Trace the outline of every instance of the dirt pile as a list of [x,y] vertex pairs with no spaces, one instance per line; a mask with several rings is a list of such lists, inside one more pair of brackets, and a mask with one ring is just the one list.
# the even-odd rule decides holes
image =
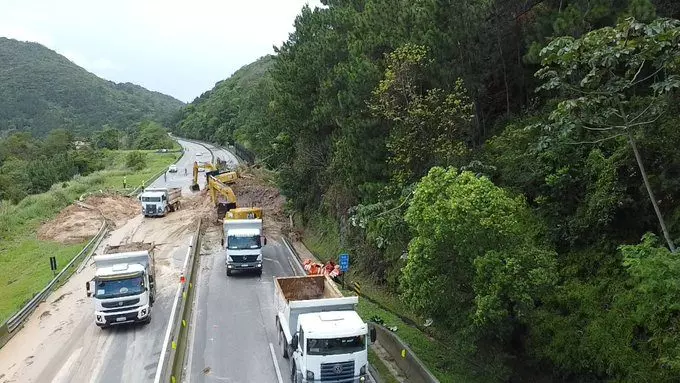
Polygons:
[[80,202],[76,202],[60,212],[55,218],[42,224],[37,233],[40,240],[55,241],[64,244],[73,244],[85,242],[97,234],[103,221],[107,219],[114,227],[119,227],[140,212],[137,200],[116,194],[93,195]]
[[276,236],[280,235],[282,230],[287,224],[288,220],[284,212],[285,199],[279,192],[278,188],[274,185],[264,180],[262,174],[253,173],[253,170],[245,169],[240,172],[239,177],[231,187],[237,197],[237,207],[249,207],[254,206],[263,207],[265,231],[267,235]]

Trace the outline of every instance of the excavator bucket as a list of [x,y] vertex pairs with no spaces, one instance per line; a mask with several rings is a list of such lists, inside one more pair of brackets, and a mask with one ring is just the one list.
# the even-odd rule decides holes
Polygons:
[[236,208],[236,203],[219,203],[217,207],[217,216],[218,220],[223,220],[228,212],[233,209]]
[[198,183],[198,172],[199,174],[198,167],[198,163],[195,161],[193,165],[193,180],[190,189],[195,192],[200,190],[200,187]]

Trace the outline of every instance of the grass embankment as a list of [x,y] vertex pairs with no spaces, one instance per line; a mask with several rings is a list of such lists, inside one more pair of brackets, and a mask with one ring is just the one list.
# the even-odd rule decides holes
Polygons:
[[[345,275],[348,289],[352,282],[358,282],[361,287],[361,296],[368,299],[359,299],[358,312],[365,321],[377,315],[390,327],[397,326],[396,334],[402,339],[441,382],[487,382],[495,380],[490,371],[485,371],[483,366],[467,359],[451,347],[451,334],[435,326],[427,327],[427,333],[416,327],[405,322],[402,318],[411,323],[424,323],[423,319],[414,315],[398,296],[389,292],[384,288],[373,283],[367,278],[352,270],[352,257],[350,253],[350,271]],[[316,216],[305,229],[303,241],[305,245],[320,261],[325,262],[332,258],[337,263],[338,254],[343,252],[340,244],[338,227],[333,221],[321,216]],[[371,361],[386,381],[391,382],[396,381],[382,362],[376,363],[377,355],[371,355]],[[343,289],[344,294],[354,293]],[[372,303],[370,299],[380,304]]]
[[38,240],[36,233],[41,223],[55,217],[62,210],[84,193],[102,190],[121,190],[123,185],[123,178],[127,177],[129,191],[175,161],[180,153],[156,153],[152,151],[146,151],[146,167],[139,171],[132,171],[125,168],[125,156],[128,151],[111,151],[106,154],[106,169],[87,176],[54,185],[50,191],[41,194],[29,196],[16,205],[4,201],[0,204],[0,323],[4,322],[46,285],[53,276],[49,266],[49,256],[56,256],[58,267],[62,269],[86,244],[64,245],[58,243]]

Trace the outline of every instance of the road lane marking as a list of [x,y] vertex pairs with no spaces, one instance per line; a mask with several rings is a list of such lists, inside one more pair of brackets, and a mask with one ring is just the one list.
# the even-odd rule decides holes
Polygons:
[[272,358],[275,368],[277,376],[278,382],[279,383],[283,383],[283,381],[281,373],[273,346],[273,345],[270,341],[269,346]]
[[52,382],[56,382],[58,383],[65,382],[69,382],[71,378],[69,375],[76,360],[79,358],[83,348],[81,346],[70,355],[70,356],[62,366],[53,379]]

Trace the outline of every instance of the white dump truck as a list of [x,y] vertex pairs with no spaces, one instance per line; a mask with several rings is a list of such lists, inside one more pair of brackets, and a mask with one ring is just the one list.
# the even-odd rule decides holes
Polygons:
[[139,196],[139,200],[141,201],[142,213],[145,217],[158,216],[164,216],[168,213],[180,209],[181,188],[146,188]]
[[102,255],[95,255],[93,258],[96,269],[94,278],[86,283],[87,297],[93,297],[95,324],[102,328],[124,323],[137,322],[149,323],[151,319],[151,308],[154,302],[156,294],[155,272],[153,252],[154,244],[150,243],[137,242],[129,244],[114,246],[107,246]]
[[375,329],[369,327],[354,310],[359,301],[357,296],[344,297],[329,277],[322,274],[298,277],[274,277],[274,301],[279,344],[284,358],[290,359],[290,374],[292,382],[346,382],[351,383],[368,381],[368,340],[375,341]]
[[226,213],[223,225],[224,230],[222,243],[225,247],[226,252],[225,263],[227,276],[231,276],[234,271],[253,271],[260,275],[262,274],[263,264],[262,248],[266,245],[267,241],[263,233],[262,208],[251,207],[249,208],[238,208],[232,209]]

